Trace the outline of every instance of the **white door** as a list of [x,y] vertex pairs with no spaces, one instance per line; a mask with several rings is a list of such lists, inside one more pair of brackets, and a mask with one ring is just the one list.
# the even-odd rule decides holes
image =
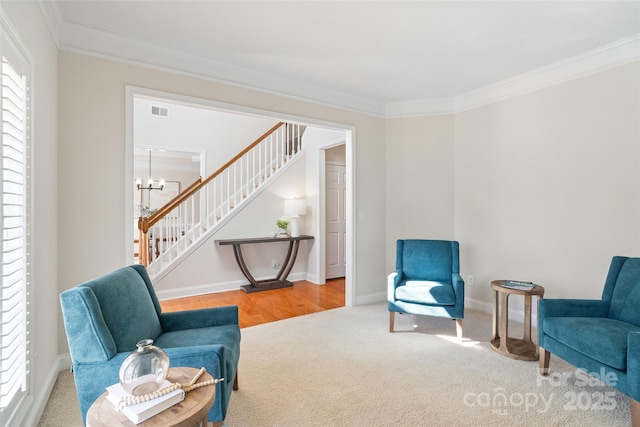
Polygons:
[[345,277],[346,269],[346,214],[345,210],[346,192],[346,167],[342,165],[326,164],[326,179],[326,279],[341,277]]

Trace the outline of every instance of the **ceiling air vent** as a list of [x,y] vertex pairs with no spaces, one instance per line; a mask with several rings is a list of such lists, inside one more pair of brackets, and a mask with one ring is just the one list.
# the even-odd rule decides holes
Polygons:
[[168,108],[164,107],[156,106],[151,106],[151,114],[156,116],[167,117],[168,115]]

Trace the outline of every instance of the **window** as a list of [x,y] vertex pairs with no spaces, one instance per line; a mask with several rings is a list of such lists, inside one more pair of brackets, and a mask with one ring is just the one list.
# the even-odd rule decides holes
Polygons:
[[0,112],[0,127],[2,138],[0,153],[0,184],[2,191],[0,210],[0,222],[2,226],[2,262],[0,266],[1,283],[0,295],[0,424],[9,426],[23,408],[30,392],[29,339],[29,293],[30,289],[28,269],[30,257],[29,245],[30,239],[30,167],[30,90],[29,85],[30,63],[10,24],[3,17],[0,50],[2,60],[0,98],[2,105]]

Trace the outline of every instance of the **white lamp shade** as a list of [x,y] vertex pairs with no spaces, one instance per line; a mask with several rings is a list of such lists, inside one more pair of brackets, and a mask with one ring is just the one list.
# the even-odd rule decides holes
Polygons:
[[306,204],[305,200],[301,199],[285,199],[284,206],[284,215],[288,215],[293,217],[302,215],[306,215]]

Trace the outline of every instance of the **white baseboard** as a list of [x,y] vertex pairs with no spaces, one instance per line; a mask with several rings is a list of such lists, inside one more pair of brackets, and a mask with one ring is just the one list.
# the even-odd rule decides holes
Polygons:
[[319,275],[313,274],[309,274],[307,273],[303,279],[297,279],[300,280],[305,280],[315,284],[321,285],[319,277]]
[[[494,309],[493,304],[473,299],[465,299],[465,308],[473,309],[484,312],[489,314],[493,314]],[[520,309],[516,310],[512,308],[509,309],[508,317],[509,319],[517,322],[522,323],[524,318],[524,311]],[[537,309],[532,311],[532,327],[537,327]]]
[[493,313],[493,304],[482,301],[473,299],[465,299],[465,308],[473,309],[490,314]]
[[387,291],[360,296],[355,297],[355,306],[361,305],[365,305],[383,302],[387,300]]
[[[163,290],[155,291],[159,300],[165,300],[189,297],[213,293],[226,292],[224,291],[239,290],[244,285],[249,284],[245,278],[241,280],[238,280],[186,287],[177,289]],[[305,273],[291,273],[286,279],[293,282],[303,280],[313,281],[308,279],[308,275]],[[268,277],[256,278],[256,280],[268,279]]]
[[221,292],[240,289],[240,286],[247,284],[247,280],[236,280],[238,281],[222,282],[213,284],[209,284],[166,290],[157,290],[156,293],[159,300],[164,300],[188,297]]
[[[362,296],[357,296],[355,305],[363,305],[379,303],[387,300],[387,293],[375,293]],[[465,309],[474,309],[489,314],[493,314],[493,304],[478,300],[472,299],[465,299]],[[519,310],[509,309],[509,319],[521,323],[524,316],[523,310]],[[537,327],[537,313],[535,310],[532,314],[532,327]]]

